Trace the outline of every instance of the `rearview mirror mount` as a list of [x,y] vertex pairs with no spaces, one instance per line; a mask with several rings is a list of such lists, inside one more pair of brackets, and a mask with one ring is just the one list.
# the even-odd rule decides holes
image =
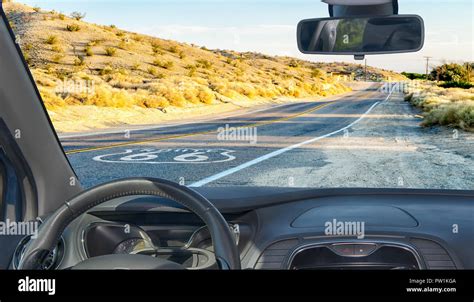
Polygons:
[[415,52],[421,50],[424,44],[424,23],[422,18],[416,15],[390,15],[392,16],[352,17],[311,19],[303,20],[299,23],[297,29],[298,47],[301,52],[307,54],[346,55],[353,55],[360,58],[365,55],[376,54],[385,54]]

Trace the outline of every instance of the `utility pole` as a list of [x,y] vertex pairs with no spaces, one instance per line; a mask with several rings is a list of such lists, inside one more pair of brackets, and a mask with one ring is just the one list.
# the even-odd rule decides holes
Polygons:
[[429,56],[425,56],[424,58],[426,61],[426,71],[425,76],[426,74],[426,80],[428,80],[429,68],[429,63],[430,59],[431,59],[433,58]]
[[365,81],[367,82],[368,81],[367,66],[367,59],[365,59]]

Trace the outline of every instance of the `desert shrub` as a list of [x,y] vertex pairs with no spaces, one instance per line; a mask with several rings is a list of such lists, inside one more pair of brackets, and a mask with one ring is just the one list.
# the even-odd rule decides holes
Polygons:
[[105,51],[106,56],[110,56],[111,57],[116,55],[116,49],[112,47],[107,47],[106,46]]
[[74,65],[77,66],[84,66],[85,64],[85,58],[82,56],[76,56],[76,58],[74,60]]
[[134,63],[131,68],[133,71],[136,71],[140,69],[140,64],[138,63]]
[[153,61],[153,65],[154,65],[161,68],[166,69],[172,69],[174,65],[175,64],[171,61],[164,61],[157,59]]
[[52,62],[56,63],[60,63],[64,57],[64,54],[58,53],[60,54],[56,54],[51,58]]
[[87,57],[88,56],[93,56],[94,54],[94,53],[91,47],[90,46],[86,46],[84,49],[84,51]]
[[325,73],[320,69],[315,68],[313,69],[312,69],[311,73],[311,77],[315,78],[319,78],[323,77]]
[[25,61],[27,64],[31,64],[32,60],[30,55],[28,51],[24,51],[23,54]]
[[99,75],[101,75],[102,76],[111,74],[113,72],[113,68],[110,66],[108,65],[103,68],[99,70]]
[[70,17],[78,21],[79,21],[85,18],[86,14],[85,13],[81,13],[76,11],[70,14]]
[[298,61],[294,60],[291,60],[288,64],[288,66],[292,68],[296,68],[300,67],[300,63],[299,65]]
[[434,86],[425,87],[406,96],[405,100],[424,111],[423,115],[424,119],[421,125],[428,126],[439,125],[459,128],[470,131],[474,131],[474,90],[463,90],[454,88],[448,89],[444,89]]
[[185,68],[188,69],[188,74],[186,74],[190,77],[194,77],[197,71],[197,68],[193,65],[192,64],[189,68]]
[[80,26],[76,24],[69,24],[66,26],[66,30],[70,32],[76,32],[80,30]]
[[178,91],[174,89],[170,89],[164,93],[164,96],[172,106],[180,107],[184,107],[186,103],[186,100],[182,94]]
[[168,107],[169,106],[169,102],[168,101],[165,97],[161,96],[150,95],[145,98],[142,103],[146,108],[152,108],[156,109]]
[[143,36],[139,35],[140,34],[136,34],[132,36],[132,39],[136,41],[137,42],[142,42],[143,40]]
[[41,8],[37,6],[33,7],[33,10],[38,13],[39,12],[41,11]]
[[201,102],[205,104],[211,104],[213,103],[215,99],[215,95],[210,89],[202,88],[199,92],[198,97],[200,101]]
[[63,13],[59,13],[58,16],[59,19],[61,20],[65,20],[65,15]]
[[174,45],[169,48],[169,52],[174,53],[178,53],[178,47],[175,45]]
[[155,55],[163,55],[164,53],[162,49],[160,44],[157,42],[155,41],[151,43],[152,51]]
[[425,118],[422,125],[429,126],[438,124],[440,125],[457,127],[466,130],[474,130],[474,104],[463,103],[461,104],[446,104],[435,108],[424,114]]
[[94,93],[86,97],[85,104],[88,105],[93,105],[101,107],[112,107],[119,108],[128,107],[133,104],[131,95],[125,90],[107,89],[103,87],[99,86],[94,89]]
[[64,52],[63,48],[59,45],[53,45],[51,49],[53,49],[51,50],[57,53],[64,53]]
[[198,96],[199,92],[199,88],[198,90],[194,85],[192,86],[188,85],[188,86],[181,89],[182,92],[183,90],[183,95],[186,100],[187,101],[191,103],[199,103],[200,101]]
[[212,66],[212,62],[209,61],[204,59],[199,59],[195,62],[197,62],[196,66],[204,69],[210,69]]
[[150,66],[149,68],[148,66],[147,72],[153,76],[159,79],[162,79],[166,77],[163,73],[161,73],[154,67]]
[[125,50],[129,50],[130,48],[130,44],[128,43],[124,40],[123,40],[118,44],[118,48]]
[[118,37],[124,37],[125,35],[125,33],[121,31],[119,32],[117,32],[116,35]]
[[186,57],[186,55],[184,51],[180,51],[179,54],[179,58],[181,59],[185,59]]
[[58,43],[59,41],[58,37],[55,35],[49,35],[46,40],[46,43],[50,45],[52,45]]
[[26,43],[22,48],[22,50],[26,51],[30,51],[33,47],[34,46],[30,43]]
[[65,100],[60,97],[54,93],[48,90],[40,88],[40,93],[47,109],[54,109],[56,108],[65,106],[66,104]]
[[158,74],[157,69],[153,67],[148,67],[147,70],[148,73],[154,76],[157,74]]
[[96,40],[90,40],[92,41],[88,42],[87,46],[94,47],[92,46],[96,46],[104,42],[102,41],[104,40],[98,39],[94,39]]

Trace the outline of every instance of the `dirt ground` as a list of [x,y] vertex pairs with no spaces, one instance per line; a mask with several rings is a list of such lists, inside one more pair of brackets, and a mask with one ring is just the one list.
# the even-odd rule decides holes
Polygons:
[[327,164],[319,169],[313,170],[311,179],[317,179],[318,185],[325,187],[337,187],[342,185],[346,187],[399,187],[422,188],[457,189],[474,190],[474,134],[460,130],[439,127],[429,128],[424,128],[420,126],[421,119],[417,116],[420,112],[404,101],[402,95],[394,95],[391,99],[378,105],[366,118],[352,128],[346,137],[330,138],[319,142],[327,159]]

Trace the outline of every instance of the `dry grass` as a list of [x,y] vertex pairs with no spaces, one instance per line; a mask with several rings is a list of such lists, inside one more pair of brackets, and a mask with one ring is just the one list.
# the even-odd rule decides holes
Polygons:
[[112,47],[107,47],[103,50],[105,51],[105,55],[111,57],[116,55],[117,49]]
[[407,95],[406,100],[411,102],[415,106],[423,110],[424,121],[422,125],[427,126],[440,125],[454,127],[469,131],[474,132],[474,88],[469,89],[451,88],[445,89],[433,84],[418,84],[414,92]]

